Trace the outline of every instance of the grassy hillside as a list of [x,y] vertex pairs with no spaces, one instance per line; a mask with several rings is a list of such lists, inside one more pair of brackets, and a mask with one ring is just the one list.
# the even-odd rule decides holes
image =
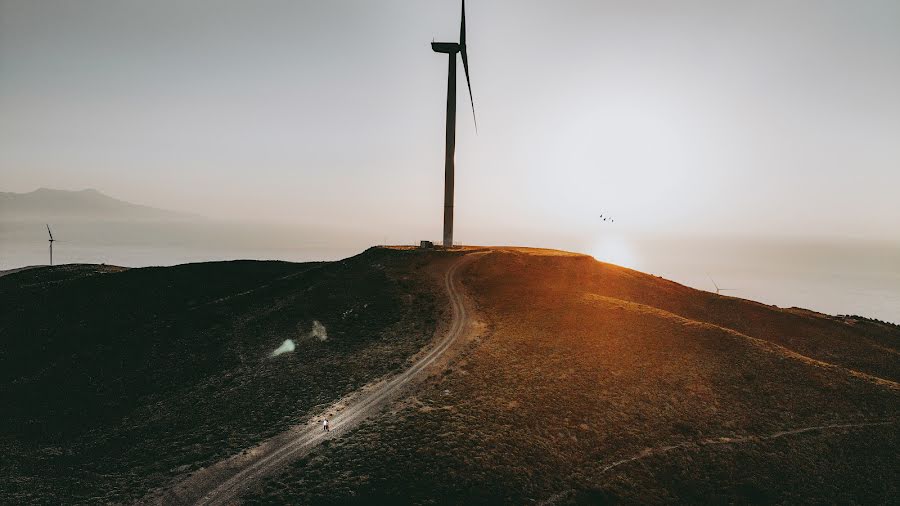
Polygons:
[[[397,370],[431,338],[444,304],[440,285],[432,279],[430,258],[405,252],[373,249],[359,256],[335,263],[230,262],[184,265],[166,268],[125,269],[101,266],[75,265],[33,269],[0,277],[0,453],[0,503],[55,503],[128,501],[197,468],[230,455],[305,418],[311,412],[376,378]],[[296,341],[297,351],[276,357],[269,356],[286,338]],[[310,333],[315,320],[326,327],[327,340]]]
[[322,504],[383,501],[423,503],[672,503],[891,503],[900,498],[900,438],[897,423],[900,416],[900,332],[896,327],[853,319],[839,319],[797,309],[786,310],[691,289],[656,277],[595,261],[588,257],[533,250],[500,249],[473,263],[463,278],[486,329],[448,371],[394,409],[300,461],[244,498],[253,505],[280,502]]

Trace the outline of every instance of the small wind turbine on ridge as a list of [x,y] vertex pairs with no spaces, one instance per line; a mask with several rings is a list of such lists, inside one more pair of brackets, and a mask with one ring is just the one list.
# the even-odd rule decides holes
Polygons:
[[708,274],[708,276],[711,282],[712,282],[716,289],[716,295],[720,295],[721,290],[722,291],[732,291],[737,289],[729,288],[723,288],[719,287],[712,277]]
[[[443,227],[443,247],[453,247],[454,180],[455,176],[455,146],[456,124],[456,83],[457,53],[461,56],[467,83],[474,118],[475,111],[469,76],[468,56],[466,40],[465,2],[463,0],[461,17],[459,42],[431,42],[433,52],[449,54],[448,87],[446,113],[445,170],[444,222]],[[474,126],[477,133],[477,120]]]
[[50,266],[54,265],[53,264],[53,242],[55,242],[55,240],[52,235],[51,228],[50,230],[49,224],[46,224],[49,236],[49,246],[50,262]]

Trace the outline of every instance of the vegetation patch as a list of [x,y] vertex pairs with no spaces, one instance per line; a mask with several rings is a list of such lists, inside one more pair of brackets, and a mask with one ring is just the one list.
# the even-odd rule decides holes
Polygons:
[[[769,503],[892,502],[898,496],[900,392],[845,372],[852,368],[894,379],[900,372],[895,356],[900,334],[885,327],[858,328],[816,313],[799,313],[694,290],[661,279],[576,256],[533,255],[527,250],[497,250],[470,265],[462,279],[489,331],[479,343],[413,397],[289,468],[243,498],[251,504],[293,503],[304,504],[386,503],[443,504],[525,504],[544,501],[560,504]],[[798,360],[779,350],[810,356],[815,360]]]
[[[379,377],[397,371],[431,339],[444,308],[442,287],[426,271],[428,259],[408,252],[374,249],[358,256],[334,263],[232,262],[193,264],[164,268],[125,269],[102,266],[61,266],[24,271],[0,277],[0,405],[5,406],[0,421],[0,502],[96,503],[130,501],[187,473],[238,452],[305,419],[321,407]],[[295,342],[295,351],[271,358],[272,352],[288,340]]]

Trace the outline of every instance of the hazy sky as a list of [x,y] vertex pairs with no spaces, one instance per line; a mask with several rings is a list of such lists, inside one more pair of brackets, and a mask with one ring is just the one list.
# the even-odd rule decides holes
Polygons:
[[[898,240],[900,230],[900,1],[483,1],[471,0],[467,6],[469,52],[479,129],[476,137],[465,93],[459,97],[457,157],[457,238],[465,242],[536,242],[559,235],[592,236],[607,233],[857,236]],[[0,191],[30,191],[41,186],[68,189],[92,187],[125,200],[219,217],[360,226],[392,238],[441,237],[446,57],[431,52],[429,42],[457,40],[459,1],[254,1],[0,0]],[[618,217],[614,225],[598,223],[600,213]]]

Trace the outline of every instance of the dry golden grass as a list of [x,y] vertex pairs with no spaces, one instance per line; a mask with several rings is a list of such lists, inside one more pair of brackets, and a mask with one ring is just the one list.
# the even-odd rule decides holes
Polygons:
[[724,502],[896,502],[900,468],[897,420],[900,415],[900,364],[896,359],[900,336],[896,328],[861,322],[852,323],[806,311],[786,310],[691,289],[672,282],[577,255],[520,248],[494,248],[470,267],[462,279],[487,330],[446,372],[401,405],[303,461],[247,499],[252,502],[279,501],[325,503],[396,501],[419,503],[524,503],[532,501],[607,503]]

